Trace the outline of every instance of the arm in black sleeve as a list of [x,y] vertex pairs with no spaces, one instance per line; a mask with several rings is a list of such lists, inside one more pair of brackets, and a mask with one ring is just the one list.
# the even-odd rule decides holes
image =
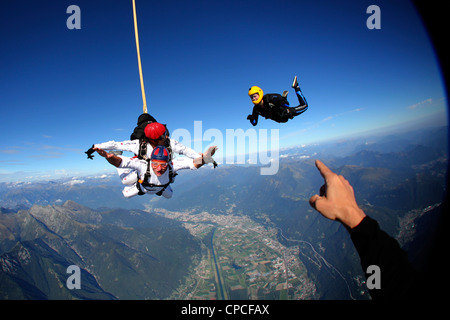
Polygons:
[[418,275],[408,260],[407,253],[401,249],[397,241],[381,230],[377,222],[369,217],[367,215],[361,222],[361,223],[350,231],[351,238],[361,259],[361,266],[366,274],[366,278],[372,274],[367,272],[367,268],[371,265],[375,265],[379,267],[380,271],[381,288],[369,290],[373,299],[399,299],[414,298],[414,289]]
[[248,115],[247,120],[249,120],[253,126],[256,126],[258,122],[258,113],[256,109],[256,105],[255,107],[254,105],[253,110],[251,115]]

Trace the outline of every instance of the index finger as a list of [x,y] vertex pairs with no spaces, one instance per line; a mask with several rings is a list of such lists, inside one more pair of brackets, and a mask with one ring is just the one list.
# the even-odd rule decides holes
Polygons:
[[324,163],[319,160],[316,160],[315,164],[323,178],[326,180],[331,175],[335,173],[329,169]]

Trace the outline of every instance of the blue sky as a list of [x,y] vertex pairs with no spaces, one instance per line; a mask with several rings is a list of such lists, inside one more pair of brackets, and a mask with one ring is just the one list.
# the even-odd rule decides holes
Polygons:
[[[149,114],[167,125],[172,133],[182,128],[194,134],[194,121],[202,121],[202,130],[217,129],[225,134],[227,129],[279,130],[279,146],[285,147],[332,139],[410,121],[432,117],[439,123],[446,123],[447,101],[437,60],[426,31],[414,7],[407,1],[301,1],[152,1],[136,0],[143,72]],[[0,181],[12,181],[36,178],[54,178],[66,174],[84,174],[111,170],[111,166],[98,156],[88,162],[84,153],[93,143],[128,139],[142,110],[142,102],[135,43],[131,0],[111,1],[49,1],[26,1],[2,1],[0,13],[1,62],[0,89]],[[289,90],[289,100],[295,107],[297,100],[290,86],[294,75],[298,75],[301,88],[309,103],[309,111],[283,125],[260,118],[258,126],[253,128],[246,118],[253,108],[246,92],[251,85],[259,85],[267,94]],[[368,30],[366,7],[376,3],[381,9],[381,29]],[[81,29],[68,30],[65,22],[70,16],[65,10],[73,3],[81,8]],[[203,140],[202,150],[211,143]]]

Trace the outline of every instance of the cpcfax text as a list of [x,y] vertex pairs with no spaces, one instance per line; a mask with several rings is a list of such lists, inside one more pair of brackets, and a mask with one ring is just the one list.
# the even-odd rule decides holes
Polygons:
[[235,305],[231,304],[226,306],[224,310],[220,309],[216,309],[216,307],[201,307],[191,306],[189,303],[188,307],[182,307],[181,314],[186,315],[207,315],[211,318],[215,312],[222,313],[224,312],[229,315],[269,315],[269,305]]

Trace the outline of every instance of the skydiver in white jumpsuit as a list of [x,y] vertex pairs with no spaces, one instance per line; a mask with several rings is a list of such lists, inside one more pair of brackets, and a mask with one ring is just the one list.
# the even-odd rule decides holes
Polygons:
[[[198,159],[203,155],[173,139],[169,139],[166,127],[159,123],[155,122],[145,126],[145,134],[146,140],[142,148],[142,140],[129,140],[118,142],[112,140],[107,142],[95,144],[86,152],[89,158],[92,154],[94,148],[97,148],[110,151],[112,150],[125,151],[131,152],[140,158],[146,160],[150,158],[153,148],[159,145],[166,146],[170,154],[170,159],[173,159],[173,153],[186,156],[191,159]],[[134,170],[129,168],[122,168],[118,167],[117,170],[123,184],[128,185],[132,185],[136,183],[137,177]]]
[[217,147],[212,147],[208,148],[207,152],[201,155],[198,159],[194,160],[187,158],[176,159],[171,162],[169,152],[164,146],[156,146],[151,153],[150,160],[145,160],[126,157],[107,152],[99,148],[92,148],[100,155],[106,158],[108,162],[118,168],[124,168],[133,170],[133,172],[137,172],[136,181],[133,185],[126,186],[123,190],[123,195],[127,198],[140,194],[154,194],[168,198],[172,197],[173,191],[170,185],[174,180],[177,170],[188,169],[195,170],[207,163],[213,163],[212,155],[216,152]]

